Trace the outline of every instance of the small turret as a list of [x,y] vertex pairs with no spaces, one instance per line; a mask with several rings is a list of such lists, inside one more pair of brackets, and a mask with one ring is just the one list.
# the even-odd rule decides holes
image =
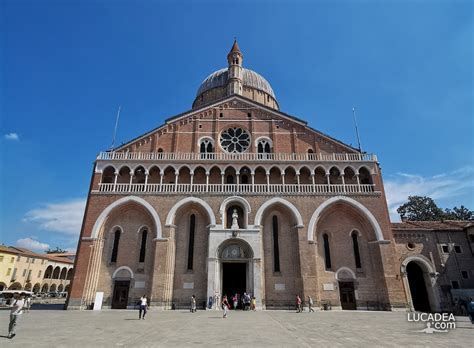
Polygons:
[[243,56],[238,45],[237,40],[234,40],[233,46],[227,56],[228,64],[228,76],[227,95],[237,94],[242,95],[243,90],[243,67],[242,69]]

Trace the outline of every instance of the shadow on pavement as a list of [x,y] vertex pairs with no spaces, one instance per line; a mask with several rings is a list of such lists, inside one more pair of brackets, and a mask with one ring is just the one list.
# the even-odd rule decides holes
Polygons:
[[31,306],[30,310],[64,310],[64,308],[65,304],[63,303],[56,304],[56,303],[49,304],[43,303],[37,304],[39,303],[36,303]]

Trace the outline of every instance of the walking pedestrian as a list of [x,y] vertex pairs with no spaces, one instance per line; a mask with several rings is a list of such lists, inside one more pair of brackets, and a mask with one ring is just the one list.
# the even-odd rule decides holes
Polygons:
[[315,312],[313,308],[312,309],[313,305],[313,298],[312,300],[311,296],[308,295],[308,312]]
[[474,300],[473,298],[469,298],[469,302],[467,303],[467,307],[468,315],[470,319],[472,324],[474,324]]
[[26,296],[25,301],[25,309],[28,314],[31,306],[31,298],[30,296]]
[[225,296],[224,294],[222,301],[222,309],[224,310],[223,317],[224,318],[228,317],[227,316],[227,309],[229,308],[229,304],[227,298],[226,294]]
[[8,338],[11,339],[16,335],[16,328],[18,324],[20,317],[21,316],[23,312],[23,308],[25,305],[25,300],[23,294],[18,295],[20,296],[17,295],[16,299],[14,300],[10,310],[10,316],[9,329]]
[[251,309],[254,311],[256,311],[256,300],[255,296],[252,296],[251,303]]
[[297,313],[301,313],[302,311],[302,301],[299,295],[296,296],[296,301]]
[[191,298],[191,311],[190,309],[191,313],[192,313],[196,312],[196,299],[194,293]]
[[141,319],[145,320],[145,316],[147,312],[148,306],[147,299],[146,295],[144,295],[140,298],[139,303],[139,320]]
[[232,297],[233,305],[233,309],[236,310],[238,305],[238,298],[237,293]]

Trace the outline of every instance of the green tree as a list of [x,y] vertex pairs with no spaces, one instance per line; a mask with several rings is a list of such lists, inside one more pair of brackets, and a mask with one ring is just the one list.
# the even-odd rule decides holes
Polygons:
[[455,206],[452,210],[450,209],[445,209],[445,219],[454,220],[474,221],[474,212],[470,210],[462,205],[459,208]]
[[48,249],[46,252],[46,254],[59,253],[65,253],[68,251],[58,248],[60,247],[56,247],[56,249],[52,250],[54,249]]
[[397,210],[403,220],[412,221],[438,221],[444,219],[444,213],[436,204],[432,198],[424,196],[409,196],[407,202],[400,206]]

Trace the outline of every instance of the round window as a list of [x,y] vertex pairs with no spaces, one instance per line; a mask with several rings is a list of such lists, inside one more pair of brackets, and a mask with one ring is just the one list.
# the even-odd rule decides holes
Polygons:
[[220,136],[220,144],[223,149],[227,152],[232,153],[238,153],[245,152],[249,148],[250,144],[250,134],[246,130],[236,127],[232,127],[234,128],[229,128],[223,131]]
[[408,244],[406,245],[409,250],[414,250],[416,246],[415,247],[415,243],[411,242],[408,242],[410,243],[406,243]]

